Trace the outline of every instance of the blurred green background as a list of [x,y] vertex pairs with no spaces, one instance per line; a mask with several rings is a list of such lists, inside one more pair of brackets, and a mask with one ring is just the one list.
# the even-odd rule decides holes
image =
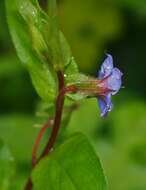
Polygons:
[[[89,138],[97,152],[102,163],[103,168],[108,180],[109,190],[146,190],[146,87],[145,89],[146,76],[145,72],[146,68],[145,58],[146,44],[146,0],[58,0],[59,16],[60,26],[70,44],[72,50],[82,72],[89,74],[96,75],[97,71],[105,56],[105,53],[112,53],[115,65],[123,71],[124,75],[123,89],[114,99],[115,108],[106,119],[99,118],[99,111],[96,100],[88,100],[82,101],[77,111],[73,113],[68,128],[69,132],[80,131],[84,132]],[[9,184],[9,177],[13,178],[10,189],[18,190],[22,188],[29,172],[32,146],[38,130],[34,125],[39,121],[35,114],[40,100],[33,88],[31,81],[27,72],[23,67],[17,57],[8,30],[5,12],[4,0],[0,0],[0,5],[0,138],[5,142],[7,147],[5,151],[1,149],[0,154],[11,154],[14,159],[14,163],[7,166],[7,174],[3,174],[5,179],[2,183],[2,190],[8,190]],[[46,0],[40,0],[41,7],[46,8]],[[15,174],[10,172],[12,166],[15,168]],[[4,172],[1,166],[0,173]]]

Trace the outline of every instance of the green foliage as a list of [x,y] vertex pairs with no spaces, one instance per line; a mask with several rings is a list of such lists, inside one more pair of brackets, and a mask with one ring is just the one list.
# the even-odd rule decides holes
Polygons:
[[[72,84],[82,80],[87,80],[89,77],[79,73],[77,65],[73,57],[69,46],[63,34],[58,27],[56,4],[56,0],[50,0],[48,4],[48,15],[41,9],[37,1],[38,0],[15,0],[12,6],[10,6],[10,0],[6,0],[6,6],[9,28],[17,53],[20,59],[24,64],[28,70],[31,76],[32,82],[41,98],[46,102],[49,103],[49,107],[46,107],[51,115],[54,110],[55,105],[54,102],[57,92],[57,88],[56,71],[60,70],[64,71],[65,81],[66,85]],[[91,146],[83,135],[79,134],[79,135],[74,136],[66,141],[49,156],[48,160],[41,161],[33,173],[34,189],[46,188],[48,189],[53,188],[58,190],[58,186],[61,183],[60,189],[65,189],[93,189],[106,190],[106,183],[102,169],[98,159]],[[4,128],[3,130],[3,136],[14,152],[19,164],[23,164],[29,160],[28,155],[31,155],[29,150],[21,152],[18,145],[15,141],[11,144],[13,138],[6,133]],[[9,129],[13,128],[13,133],[21,138],[22,142],[29,146],[30,138],[25,136],[26,129],[21,125],[20,132],[18,128],[13,126],[13,117],[8,124]],[[69,98],[76,100],[84,98],[86,96],[77,94],[68,96]],[[71,114],[64,114],[63,125],[67,125]],[[60,181],[60,175],[64,177],[58,185],[58,180]],[[33,136],[30,130],[29,131],[29,135]],[[60,138],[60,143],[65,140]],[[21,123],[21,118],[17,121]],[[24,178],[21,176],[20,181]],[[50,168],[46,167],[47,164]],[[15,183],[13,188],[16,187]],[[75,151],[78,154],[74,154]]]
[[41,32],[43,29],[44,31],[47,26],[46,21],[42,15],[42,12],[35,6],[29,1],[20,1],[22,2],[15,0],[12,5],[10,0],[6,0],[7,17],[11,35],[16,49],[19,57],[28,69],[30,73],[32,80],[33,83],[38,93],[44,100],[49,101],[53,101],[55,97],[56,92],[56,88],[55,79],[46,61],[47,58],[45,56],[48,52],[47,46],[45,43],[43,34]]
[[77,134],[69,138],[52,153],[46,158],[40,162],[33,172],[32,177],[34,185],[34,189],[37,190],[41,189],[46,190],[52,189],[53,190],[63,190],[67,189],[76,190],[74,189],[86,190],[90,189],[91,190],[106,190],[106,184],[102,169],[99,161],[92,147],[89,143],[86,137],[81,134]]
[[[63,34],[59,30],[58,28],[56,15],[53,15],[51,8],[51,2],[49,8],[49,15],[43,12],[36,1],[32,1],[28,0],[24,1],[20,1],[14,0],[13,6],[9,6],[10,2],[9,0],[6,1],[7,13],[8,21],[11,35],[16,49],[19,57],[24,64],[28,69],[30,73],[32,80],[33,84],[41,98],[48,102],[53,102],[56,96],[57,87],[57,83],[55,77],[54,69],[64,68],[66,77],[66,83],[75,82],[73,81],[77,80],[79,71],[78,70],[77,65],[71,53],[70,48]],[[70,74],[73,78],[71,80]]]
[[[84,100],[71,118],[73,101],[70,101],[65,107],[62,119],[62,128],[54,151],[45,159],[41,161],[32,174],[35,190],[62,189],[101,189],[106,189],[106,184],[102,169],[98,159],[91,146],[83,135],[79,134],[72,137],[65,141],[63,139],[76,131],[81,131],[88,136],[103,161],[103,165],[109,180],[109,188],[121,190],[146,189],[145,179],[146,173],[145,135],[146,129],[145,114],[145,104],[139,102],[116,107],[114,112],[110,114],[109,118],[103,121],[98,117],[96,100]],[[48,0],[48,15],[41,8],[37,0],[13,0],[15,1],[6,0],[6,6],[8,22],[10,31],[16,50],[21,61],[28,70],[32,79],[33,84],[41,98],[46,101],[42,111],[50,116],[55,115],[54,103],[57,93],[57,83],[55,70],[62,69],[65,75],[65,82],[67,86],[82,80],[87,80],[89,77],[79,72],[77,64],[64,35],[59,29],[55,0]],[[95,0],[87,1],[74,1],[63,1],[60,5],[61,24],[72,46],[73,51],[84,70],[92,68],[92,72],[95,72],[91,63],[95,62],[96,57],[100,57],[106,43],[111,39],[115,38],[120,31],[122,24],[119,10],[114,6],[121,5],[137,11],[145,15],[145,8],[144,1],[130,1],[121,0],[117,2],[113,1],[111,5],[108,1],[99,1]],[[3,160],[4,148],[0,149],[0,177],[0,185],[4,190],[11,189],[22,189],[29,170],[29,165],[32,146],[36,135],[37,129],[31,128],[34,122],[31,116],[18,115],[0,117],[0,137],[5,140],[16,159],[18,168],[15,183],[9,187],[11,177],[14,170],[9,170],[10,165],[6,166],[9,161],[7,155]],[[5,91],[7,84],[3,79],[10,78],[11,74],[20,73],[23,79],[22,71],[17,68],[16,59],[10,54],[9,58],[10,62],[5,58],[0,58],[0,77],[2,87],[1,96],[5,96],[5,94],[11,94],[10,101],[12,101],[12,97],[19,99],[15,96],[14,87],[22,92],[16,92],[21,95],[26,88],[21,84],[13,83],[13,79],[9,84],[11,86],[10,91]],[[79,100],[85,98],[85,95],[73,94],[67,97],[73,100]],[[2,38],[2,46],[5,42],[6,31],[5,29],[0,32],[0,38]],[[3,13],[1,12],[2,16],[0,26],[4,26],[3,19]],[[72,11],[74,6],[76,9],[75,13]],[[0,4],[0,10],[4,5]],[[17,99],[13,104],[15,107]],[[39,112],[42,112],[39,106]],[[66,126],[70,127],[66,130]]]
[[1,139],[0,141],[0,186],[1,190],[8,190],[11,184],[12,177],[14,176],[14,170],[15,166],[14,163],[14,159],[11,154],[8,148],[7,148],[2,141]]

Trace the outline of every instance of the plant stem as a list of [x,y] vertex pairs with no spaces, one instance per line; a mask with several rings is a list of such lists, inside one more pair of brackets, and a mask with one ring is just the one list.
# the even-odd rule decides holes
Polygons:
[[37,154],[37,150],[38,152],[39,145],[44,133],[45,133],[47,128],[48,128],[52,125],[53,121],[54,120],[49,118],[48,120],[43,126],[38,134],[38,135],[35,141],[32,152],[32,166],[34,167],[37,162],[37,155],[36,157]]
[[[38,160],[36,160],[36,151],[38,148],[38,146],[44,132],[48,126],[47,123],[40,132],[37,138],[36,143],[34,146],[32,161],[33,167],[34,168],[40,160],[44,157],[49,154],[49,153],[53,147],[56,141],[57,136],[59,131],[63,109],[65,94],[71,92],[76,92],[77,90],[77,88],[73,85],[66,87],[65,88],[64,80],[64,76],[61,70],[57,72],[58,80],[58,84],[59,92],[56,101],[56,110],[54,122],[53,127],[50,138],[49,139],[47,144]],[[31,178],[29,178],[25,188],[25,190],[31,190],[32,188],[32,183]]]
[[[56,102],[56,110],[54,123],[50,138],[49,139],[49,140],[43,152],[37,162],[35,161],[37,160],[33,160],[34,164],[33,168],[34,167],[35,167],[38,162],[45,156],[49,153],[53,146],[56,140],[57,135],[59,130],[61,119],[63,109],[64,101],[64,97],[65,93],[63,89],[65,88],[64,83],[64,76],[62,72],[63,71],[58,71],[57,74],[58,80],[58,84],[59,92]],[[32,182],[30,176],[25,187],[25,190],[31,190],[32,188]]]
[[55,143],[57,136],[60,126],[62,113],[63,112],[64,98],[65,93],[64,88],[65,90],[64,83],[64,76],[62,72],[60,71],[57,73],[59,85],[59,92],[56,102],[56,111],[55,115],[54,124],[50,138],[42,154],[39,159],[39,160],[41,159],[49,153]]
[[32,182],[30,176],[29,178],[24,189],[25,190],[31,190],[32,188]]

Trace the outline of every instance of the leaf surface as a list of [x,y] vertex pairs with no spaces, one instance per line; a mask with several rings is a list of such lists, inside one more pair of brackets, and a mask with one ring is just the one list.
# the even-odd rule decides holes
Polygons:
[[99,160],[97,156],[92,147],[85,136],[79,133],[80,134],[76,134],[69,138],[52,153],[48,157],[41,161],[38,165],[34,170],[32,176],[34,186],[34,190],[41,190],[39,189],[48,190],[69,190],[67,189],[76,190],[106,190],[106,183],[102,168]]

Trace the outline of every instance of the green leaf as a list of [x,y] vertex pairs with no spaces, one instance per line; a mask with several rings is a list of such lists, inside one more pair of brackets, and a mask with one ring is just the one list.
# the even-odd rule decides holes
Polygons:
[[72,55],[70,47],[65,37],[61,31],[60,33],[60,41],[62,54],[64,62],[65,68],[66,70],[66,65],[67,67],[69,63],[70,65],[70,61],[72,57]]
[[46,31],[47,26],[47,22],[45,19],[45,15],[40,11],[39,7],[34,6],[29,0],[23,1],[14,0],[13,3],[9,0],[6,0],[6,6],[8,22],[9,27],[12,38],[18,55],[20,59],[24,64],[27,68],[31,76],[33,84],[41,98],[48,102],[53,101],[56,95],[56,85],[53,73],[51,67],[48,63],[50,58],[49,50],[48,44],[46,44],[45,37],[42,31]]
[[48,190],[69,190],[67,189],[74,190],[106,190],[106,183],[104,175],[99,160],[92,147],[89,143],[85,136],[79,133],[71,137],[67,140],[65,142],[46,158],[40,162],[34,170],[32,174],[32,178],[34,186],[34,190],[41,190],[39,189]]
[[73,76],[71,75],[75,75],[79,74],[79,72],[77,64],[75,61],[74,57],[71,57],[70,55],[70,59],[65,62],[69,63],[65,66],[65,71],[66,79],[69,83],[69,79],[70,75]]
[[14,174],[14,160],[9,150],[3,143],[1,139],[0,140],[0,186],[1,190],[8,190],[11,184],[11,181]]
[[52,51],[54,56],[53,57],[54,63],[55,67],[63,68],[62,67],[64,63],[63,60],[63,58],[61,50],[60,33],[58,23],[57,13],[57,9],[56,0],[49,0],[48,3],[48,14],[50,19],[50,23],[51,35],[50,35],[48,40],[52,43],[52,47],[53,47]]
[[[53,103],[55,99],[57,92],[57,85],[55,73],[55,69],[60,68],[64,70],[65,75],[65,79],[66,85],[70,85],[88,77],[79,72],[77,64],[74,59],[71,52],[70,48],[62,32],[59,31],[57,21],[56,4],[55,0],[49,0],[49,11],[48,15],[42,11],[38,4],[37,0],[14,0],[12,7],[10,0],[6,0],[6,5],[8,21],[9,26],[11,35],[18,55],[20,59],[24,64],[27,68],[29,72],[34,86],[40,97],[46,102]],[[78,100],[82,99],[87,96],[83,94],[72,94],[67,96],[74,100]]]

